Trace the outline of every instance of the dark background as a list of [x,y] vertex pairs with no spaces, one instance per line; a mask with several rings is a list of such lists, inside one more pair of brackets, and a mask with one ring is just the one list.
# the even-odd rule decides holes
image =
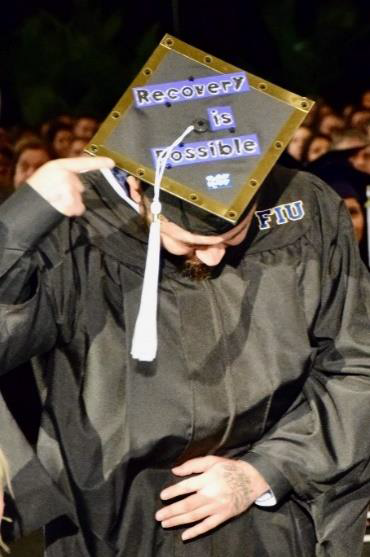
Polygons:
[[370,87],[370,0],[315,0],[311,2],[296,0],[221,0],[216,4],[216,0],[66,0],[59,2],[39,0],[1,2],[0,38],[1,90],[2,94],[1,125],[24,124],[36,127],[44,120],[63,112],[75,114],[90,113],[101,118],[110,110],[165,33],[169,32],[197,47],[297,93],[316,98],[323,97],[339,108],[347,103],[356,103],[361,91]]

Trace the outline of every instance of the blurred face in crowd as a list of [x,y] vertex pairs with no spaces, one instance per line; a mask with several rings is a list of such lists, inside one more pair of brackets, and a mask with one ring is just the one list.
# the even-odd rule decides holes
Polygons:
[[74,138],[70,146],[69,155],[67,156],[72,157],[76,157],[80,156],[84,154],[84,149],[86,145],[86,141],[84,139],[78,138]]
[[344,119],[334,114],[329,114],[324,116],[320,124],[319,129],[320,133],[328,135],[332,135],[335,131],[339,130],[344,129],[345,125]]
[[349,158],[349,161],[352,165],[357,170],[370,174],[370,145],[367,146],[360,150]]
[[307,154],[307,162],[311,162],[315,160],[325,153],[329,151],[331,146],[331,141],[323,137],[314,137],[308,149]]
[[0,147],[4,145],[8,145],[12,142],[11,141],[9,137],[8,134],[5,129],[0,127]]
[[74,122],[74,120],[72,116],[68,114],[60,114],[57,119],[57,121],[68,126],[73,126]]
[[16,189],[22,184],[28,180],[28,179],[36,170],[50,159],[48,152],[41,148],[26,148],[20,155],[16,164],[15,170],[14,181],[14,186]]
[[334,148],[339,150],[343,150],[360,147],[365,146],[365,142],[363,138],[354,136],[345,136],[335,143]]
[[289,144],[287,149],[289,154],[297,160],[301,160],[302,156],[302,152],[304,144],[307,140],[312,134],[311,130],[305,126],[300,126],[295,132]]
[[74,135],[79,138],[84,139],[88,142],[93,136],[97,130],[98,124],[96,120],[97,119],[84,117],[78,119],[75,125],[74,130]]
[[351,218],[354,229],[357,242],[361,241],[363,237],[365,224],[364,216],[362,211],[361,206],[357,199],[354,197],[344,198],[344,201],[350,213]]
[[12,163],[10,158],[5,155],[4,153],[0,153],[0,187],[6,186],[7,188],[11,183]]
[[332,114],[333,114],[333,109],[330,105],[326,103],[321,100],[316,104],[316,109],[318,113],[319,117],[320,120],[327,115]]
[[65,129],[60,129],[55,135],[52,145],[53,150],[58,158],[63,158],[68,157],[69,152],[71,144],[73,139],[73,134],[71,130]]
[[305,127],[310,128],[314,125],[317,112],[315,109],[316,105],[314,105],[314,106],[306,116],[304,120],[302,125]]
[[354,105],[350,104],[344,107],[342,111],[342,116],[347,119],[348,118],[349,118],[352,113],[354,109]]
[[37,135],[33,130],[29,129],[23,129],[17,138],[17,144],[30,141],[35,141],[39,140]]
[[361,99],[361,104],[365,109],[370,110],[370,90],[368,90],[364,92]]
[[362,111],[357,111],[353,113],[350,119],[350,123],[351,127],[358,128],[362,128],[368,125],[370,121],[370,111],[368,110],[360,110]]

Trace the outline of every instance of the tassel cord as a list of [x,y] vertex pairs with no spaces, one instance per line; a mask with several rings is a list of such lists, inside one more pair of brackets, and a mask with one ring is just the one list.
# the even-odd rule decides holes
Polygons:
[[189,126],[169,147],[164,150],[158,158],[156,166],[153,200],[150,207],[151,208],[152,220],[150,227],[146,263],[140,305],[134,331],[131,352],[132,357],[141,361],[152,361],[156,358],[158,341],[157,336],[157,320],[158,290],[160,259],[160,222],[159,218],[161,213],[160,192],[160,187],[167,164],[169,158],[174,148],[181,143],[186,136],[194,129],[194,126]]

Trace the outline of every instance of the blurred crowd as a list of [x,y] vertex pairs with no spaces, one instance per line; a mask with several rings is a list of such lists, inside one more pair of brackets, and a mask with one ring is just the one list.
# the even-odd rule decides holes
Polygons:
[[343,198],[351,216],[356,238],[359,244],[362,257],[365,263],[369,266],[368,239],[366,217],[367,191],[370,181],[370,88],[361,94],[357,104],[345,106],[340,112],[323,100],[319,100],[304,121],[303,125],[297,129],[282,159],[283,164],[295,168],[313,173],[321,178]]
[[[284,165],[301,170],[306,170],[320,177],[342,197],[350,213],[363,260],[369,265],[366,217],[366,189],[370,182],[370,88],[361,94],[357,104],[346,106],[339,111],[323,100],[318,100],[302,125],[296,131],[280,161]],[[15,127],[8,129],[0,128],[0,202],[27,180],[36,169],[50,159],[79,156],[83,154],[85,145],[91,140],[99,126],[98,120],[89,114],[74,118],[66,113],[52,120],[43,123],[38,130]]]
[[86,115],[75,118],[69,115],[65,114],[44,123],[38,130],[29,129],[15,126],[9,129],[0,128],[0,201],[4,200],[11,192],[23,183],[43,164],[51,159],[81,156],[85,147],[98,129],[99,123],[96,118]]
[[[74,157],[82,155],[84,148],[98,129],[99,123],[96,118],[86,115],[76,118],[66,115],[61,116],[45,123],[37,130],[17,126],[9,129],[0,128],[0,203],[22,184],[44,163],[54,158]],[[0,380],[0,391],[19,426],[30,443],[36,444],[41,413],[41,404],[29,361],[13,370],[11,374],[1,375]]]

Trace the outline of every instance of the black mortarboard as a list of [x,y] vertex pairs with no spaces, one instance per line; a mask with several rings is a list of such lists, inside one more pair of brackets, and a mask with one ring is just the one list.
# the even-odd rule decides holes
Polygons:
[[89,154],[110,155],[120,168],[150,184],[154,184],[156,164],[159,156],[190,124],[195,128],[170,154],[160,188],[231,223],[237,222],[270,170],[313,105],[312,101],[283,89],[186,44],[172,36],[166,35],[133,82],[118,102],[87,147]]

